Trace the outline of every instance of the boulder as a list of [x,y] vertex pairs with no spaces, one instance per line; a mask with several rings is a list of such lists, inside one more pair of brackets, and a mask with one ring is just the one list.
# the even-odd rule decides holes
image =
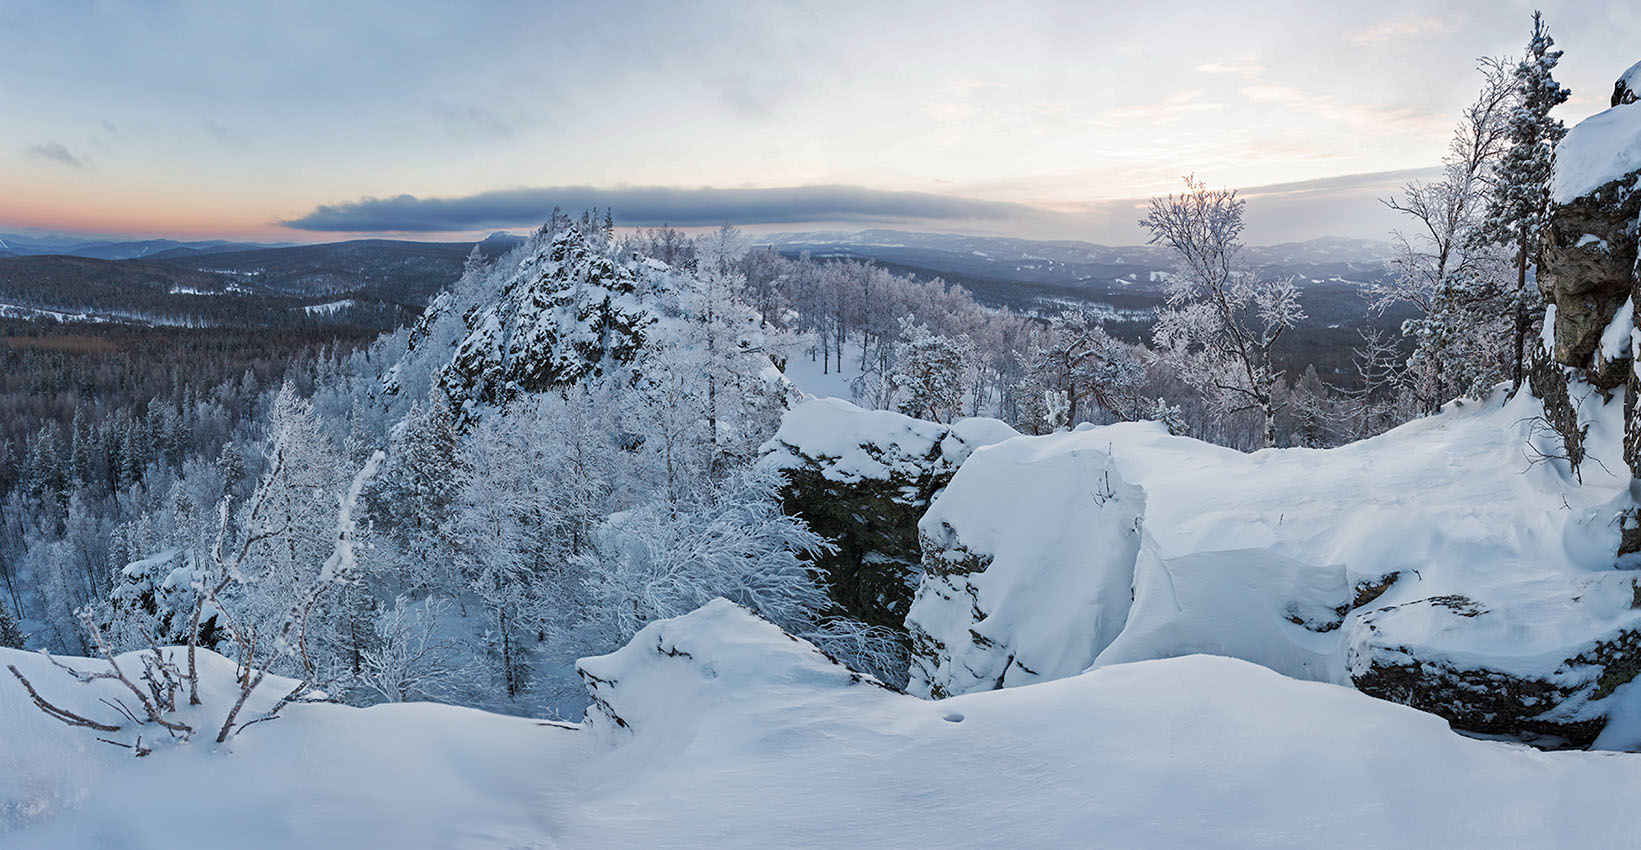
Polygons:
[[814,560],[840,607],[851,616],[876,625],[900,630],[922,571],[917,525],[928,506],[975,449],[1018,435],[998,419],[965,419],[951,425],[922,421],[893,412],[868,410],[835,398],[807,400],[786,413],[776,434],[762,447],[760,464],[779,471],[783,481],[781,495],[786,513],[800,517],[837,548]]

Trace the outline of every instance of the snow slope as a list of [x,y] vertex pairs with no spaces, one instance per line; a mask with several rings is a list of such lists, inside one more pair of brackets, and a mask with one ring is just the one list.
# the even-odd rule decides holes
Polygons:
[[[865,682],[735,606],[719,601],[685,617],[650,625],[622,651],[583,663],[609,707],[630,722],[568,727],[433,705],[297,707],[280,721],[255,727],[222,753],[202,742],[162,749],[142,761],[45,719],[9,680],[0,689],[0,844],[11,850],[70,848],[508,847],[513,848],[1021,847],[1144,848],[1623,847],[1634,843],[1632,804],[1641,786],[1641,759],[1597,753],[1550,753],[1454,736],[1438,718],[1330,685],[1292,680],[1243,661],[1201,656],[1114,666],[1049,683],[927,703]],[[51,695],[96,713],[91,686],[70,685],[39,657],[0,649],[0,663],[16,663]],[[219,687],[232,668],[219,662],[209,668]]]

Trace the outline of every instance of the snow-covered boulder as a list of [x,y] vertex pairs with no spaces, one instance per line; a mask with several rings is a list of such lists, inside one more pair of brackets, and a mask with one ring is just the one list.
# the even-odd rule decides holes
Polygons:
[[1639,63],[1617,81],[1612,108],[1579,122],[1559,144],[1552,184],[1552,207],[1538,283],[1547,300],[1554,304],[1554,357],[1564,365],[1589,369],[1593,384],[1610,387],[1624,380],[1627,370],[1620,365],[1629,359],[1628,346],[1602,347],[1602,337],[1636,287],[1638,221],[1641,217],[1641,106],[1633,102]]
[[582,659],[575,665],[588,690],[592,703],[587,712],[587,724],[608,734],[623,729],[641,734],[652,726],[678,726],[678,718],[711,714],[714,703],[741,700],[747,693],[865,686],[900,693],[875,679],[853,671],[805,641],[799,640],[742,606],[719,597],[687,615],[651,623],[637,633],[627,645],[610,654]]
[[[168,548],[154,555],[131,562],[122,569],[110,594],[111,610],[117,623],[130,631],[128,638],[139,639],[145,631],[163,644],[186,643],[191,624],[195,597],[193,588],[198,576],[194,560],[178,548]],[[201,613],[199,636],[203,645],[213,647],[221,637],[217,620],[220,612],[215,605],[207,603]]]
[[1143,490],[1124,481],[1105,450],[1105,442],[1084,432],[1015,438],[974,452],[918,524],[925,572],[905,621],[913,643],[909,692],[935,698],[1062,678],[1085,670],[1121,630],[1128,615],[1146,500]]
[[787,513],[801,517],[838,548],[818,558],[816,564],[827,577],[832,595],[849,614],[873,624],[900,628],[922,570],[916,525],[932,500],[974,450],[1018,435],[997,419],[966,419],[947,425],[919,420],[889,411],[867,410],[835,398],[806,400],[785,414],[778,432],[761,448],[761,464],[782,474],[782,498]]
[[1547,579],[1516,586],[1509,594],[1495,587],[1482,599],[1460,594],[1445,594],[1384,607],[1362,616],[1350,632],[1347,659],[1351,679],[1362,692],[1413,706],[1446,717],[1455,729],[1476,733],[1507,735],[1547,746],[1588,746],[1601,733],[1612,710],[1623,710],[1606,699],[1641,672],[1641,611],[1635,610],[1636,584],[1631,574],[1610,572],[1570,585]]

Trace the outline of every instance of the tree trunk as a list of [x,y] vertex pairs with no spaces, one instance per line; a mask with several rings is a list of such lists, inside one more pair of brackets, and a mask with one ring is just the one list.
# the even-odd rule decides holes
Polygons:
[[1514,302],[1515,322],[1513,346],[1512,395],[1519,390],[1523,382],[1525,337],[1530,323],[1526,306],[1526,275],[1527,263],[1525,237],[1518,251],[1518,285]]

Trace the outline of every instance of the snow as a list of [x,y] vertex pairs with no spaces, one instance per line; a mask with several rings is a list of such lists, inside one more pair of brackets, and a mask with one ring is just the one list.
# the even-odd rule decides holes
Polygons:
[[1599,251],[1609,251],[1609,246],[1607,241],[1593,234],[1586,233],[1576,242],[1574,247],[1583,248],[1594,245]]
[[1583,120],[1570,131],[1557,147],[1555,171],[1551,184],[1552,198],[1555,203],[1566,204],[1630,173],[1641,169],[1641,104],[1629,104],[1614,107]]
[[812,397],[850,399],[855,399],[854,384],[862,376],[857,357],[851,356],[846,369],[838,367],[834,364],[823,372],[823,367],[819,359],[811,360],[807,354],[791,357],[786,363],[785,376],[805,394]]
[[1338,606],[1349,604],[1352,588],[1343,565],[1313,566],[1264,549],[1207,552],[1162,560],[1151,546],[1140,552],[1134,587],[1134,607],[1122,632],[1098,657],[1095,667],[1202,653],[1248,659],[1290,677],[1323,681],[1342,680]]
[[1630,354],[1631,342],[1634,331],[1634,308],[1632,295],[1624,303],[1615,314],[1601,335],[1598,350],[1602,362],[1612,362],[1628,358]]
[[[15,686],[0,690],[0,843],[8,848],[355,847],[673,848],[856,847],[1144,847],[1148,848],[1621,847],[1633,842],[1632,801],[1641,782],[1641,759],[1582,752],[1551,753],[1455,736],[1437,718],[1334,686],[1290,679],[1245,662],[1201,655],[1112,666],[1054,682],[929,702],[871,685],[741,610],[720,602],[640,633],[626,650],[582,663],[618,684],[609,696],[634,722],[571,727],[430,704],[292,707],[283,720],[254,727],[221,752],[203,741],[163,746],[141,761],[41,716]],[[51,697],[107,717],[93,695],[113,692],[108,682],[75,686],[38,656],[0,649]],[[231,690],[232,664],[207,654],[207,706]]]
[[341,300],[306,306],[302,308],[307,315],[323,315],[328,316],[353,307],[356,303],[354,299],[343,299]]

